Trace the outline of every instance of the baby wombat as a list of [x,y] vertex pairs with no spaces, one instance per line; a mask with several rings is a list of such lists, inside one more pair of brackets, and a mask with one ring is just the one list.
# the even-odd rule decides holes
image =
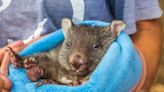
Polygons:
[[37,55],[26,57],[21,57],[16,54],[11,50],[13,52],[11,60],[14,66],[16,67],[20,67],[22,66],[26,68],[26,72],[28,76],[31,81],[39,81],[37,80],[42,79],[41,81],[37,83],[37,85],[57,83],[58,84],[69,85],[76,86],[74,85],[79,85],[85,82],[101,60],[106,51],[110,46],[112,42],[116,39],[117,36],[120,32],[125,26],[123,22],[121,21],[113,21],[110,26],[100,27],[93,27],[85,25],[75,25],[71,22],[72,21],[66,18],[62,20],[62,27],[65,39],[63,43],[57,47],[53,49],[48,52],[45,52]]

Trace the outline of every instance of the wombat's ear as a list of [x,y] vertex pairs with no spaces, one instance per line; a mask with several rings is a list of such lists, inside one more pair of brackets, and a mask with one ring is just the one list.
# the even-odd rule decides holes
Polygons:
[[71,20],[67,18],[63,18],[62,21],[61,25],[64,32],[63,31],[64,35],[65,37],[67,33],[72,26],[73,24]]
[[111,31],[117,34],[118,36],[122,30],[125,29],[126,26],[124,22],[122,21],[116,20],[118,21],[112,21],[111,26],[110,24],[111,30]]

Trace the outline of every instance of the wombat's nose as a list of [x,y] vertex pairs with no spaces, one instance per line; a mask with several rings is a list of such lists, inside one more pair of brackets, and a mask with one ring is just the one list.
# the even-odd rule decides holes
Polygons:
[[72,55],[69,62],[72,67],[70,68],[75,71],[75,70],[84,71],[86,69],[86,65],[87,61],[85,56],[83,54],[77,53],[78,54],[74,54],[73,57]]

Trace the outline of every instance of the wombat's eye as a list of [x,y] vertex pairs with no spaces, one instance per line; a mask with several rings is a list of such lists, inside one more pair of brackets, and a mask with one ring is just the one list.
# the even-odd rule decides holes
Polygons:
[[96,49],[100,48],[100,44],[98,43],[95,44],[94,43],[92,47]]
[[66,43],[66,48],[70,49],[68,48],[70,48],[72,44],[69,42]]

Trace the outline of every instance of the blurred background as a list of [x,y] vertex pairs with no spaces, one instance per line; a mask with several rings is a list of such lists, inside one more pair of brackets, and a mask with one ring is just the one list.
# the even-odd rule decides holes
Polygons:
[[[164,14],[163,15],[161,19],[163,31],[162,38],[163,36],[163,39],[162,46],[163,44],[162,49],[162,54],[160,66],[158,70],[158,72],[154,81],[154,83],[151,89],[151,92],[164,92]],[[164,0],[159,0],[160,2],[161,7],[163,11],[163,14],[164,12]]]

